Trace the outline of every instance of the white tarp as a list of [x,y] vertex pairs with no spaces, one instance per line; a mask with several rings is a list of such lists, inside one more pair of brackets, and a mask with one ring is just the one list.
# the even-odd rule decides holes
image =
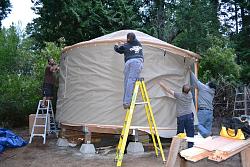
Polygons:
[[[107,125],[122,126],[125,115],[125,111],[122,106],[123,90],[123,78],[124,60],[123,56],[114,51],[113,46],[119,41],[126,41],[126,36],[128,32],[134,32],[138,40],[142,43],[145,62],[141,76],[145,78],[145,80],[155,118],[158,128],[169,129],[176,129],[176,120],[175,99],[164,93],[158,82],[161,81],[166,85],[175,91],[181,92],[182,84],[189,83],[190,75],[186,68],[190,65],[194,63],[195,59],[199,57],[197,54],[181,49],[152,37],[139,31],[123,30],[111,34],[65,48],[62,54],[60,64],[60,73],[56,118],[58,122],[76,125],[93,124],[102,125]],[[147,127],[148,125],[147,120],[143,106],[138,106],[134,112],[132,126]]]

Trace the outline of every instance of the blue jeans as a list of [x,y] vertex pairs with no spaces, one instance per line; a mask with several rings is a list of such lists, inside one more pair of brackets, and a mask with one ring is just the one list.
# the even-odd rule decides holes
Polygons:
[[143,59],[139,59],[135,58],[136,59],[132,59],[128,60],[125,64],[124,75],[124,91],[123,104],[130,105],[132,96],[135,83],[137,78],[139,78],[143,67]]
[[[184,129],[187,135],[187,137],[194,137],[194,117],[192,112],[191,114],[187,114],[182,116],[177,117],[177,134],[182,133],[184,133]],[[188,142],[188,148],[189,148],[193,147],[193,143],[192,142]]]
[[200,136],[207,137],[211,135],[212,126],[213,118],[213,111],[206,109],[199,110],[201,109],[199,109],[197,114],[199,123],[198,126],[199,133],[202,135]]

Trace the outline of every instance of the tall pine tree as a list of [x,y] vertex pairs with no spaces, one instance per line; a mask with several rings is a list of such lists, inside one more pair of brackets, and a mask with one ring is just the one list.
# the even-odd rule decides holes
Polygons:
[[95,0],[97,1],[87,0],[83,1],[81,0],[77,0],[73,1],[69,0],[60,0],[56,1],[46,0],[36,0],[34,3],[34,10],[40,17],[36,18],[33,23],[28,26],[28,30],[29,34],[37,40],[40,45],[42,45],[44,41],[56,41],[61,37],[65,38],[66,45],[70,45],[82,41],[88,40],[105,34],[114,31],[122,29],[139,29],[141,26],[141,21],[139,13],[139,8],[140,8],[137,4],[136,0]]
[[10,1],[11,0],[1,0],[0,3],[0,29],[2,25],[2,20],[7,17],[7,16],[11,11],[11,6],[12,8]]

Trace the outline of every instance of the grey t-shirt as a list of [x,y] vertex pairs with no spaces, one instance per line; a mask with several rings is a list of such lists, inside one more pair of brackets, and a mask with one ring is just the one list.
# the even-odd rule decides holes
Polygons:
[[181,116],[192,113],[192,109],[191,107],[193,102],[192,98],[192,94],[189,92],[188,94],[184,93],[178,93],[174,92],[174,96],[176,99],[176,108],[178,117]]
[[206,108],[210,110],[213,110],[213,102],[215,91],[215,90],[210,88],[209,86],[202,83],[197,79],[193,73],[192,71],[191,74],[191,79],[193,83],[198,89],[199,93],[198,98],[198,108]]

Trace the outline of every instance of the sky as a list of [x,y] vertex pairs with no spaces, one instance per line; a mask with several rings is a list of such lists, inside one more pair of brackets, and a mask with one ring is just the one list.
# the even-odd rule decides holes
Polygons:
[[11,10],[11,14],[8,15],[2,22],[3,27],[9,28],[13,21],[14,25],[19,25],[21,29],[25,29],[25,28],[27,24],[28,23],[32,21],[32,19],[38,17],[38,16],[34,14],[33,10],[31,10],[31,8],[33,5],[31,2],[31,0],[10,0],[12,6]]

